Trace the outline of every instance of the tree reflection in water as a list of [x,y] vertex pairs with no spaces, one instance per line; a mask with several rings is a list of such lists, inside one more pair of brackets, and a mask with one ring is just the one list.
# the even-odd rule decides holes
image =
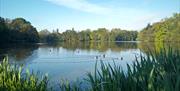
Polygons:
[[[0,50],[1,60],[6,56],[10,57],[9,58],[9,59],[13,59],[13,61],[23,61],[27,59],[28,57],[32,56],[32,54],[36,54],[34,53],[33,53],[38,47],[38,45],[36,44],[5,44],[0,46]],[[33,57],[34,56],[36,55],[33,55]]]

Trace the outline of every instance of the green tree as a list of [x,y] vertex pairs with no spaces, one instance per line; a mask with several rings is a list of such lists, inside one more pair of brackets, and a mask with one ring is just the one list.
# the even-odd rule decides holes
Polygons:
[[138,39],[142,41],[158,41],[162,42],[169,41],[175,41],[180,42],[180,13],[177,13],[175,14],[171,17],[170,18],[166,18],[162,20],[159,22],[155,23],[151,25],[149,25],[140,32],[138,36]]
[[17,18],[13,20],[5,19],[1,17],[0,18],[0,35],[1,37],[0,42],[6,43],[10,43],[15,42],[15,43],[20,42],[28,42],[33,43],[38,42],[39,38],[36,28],[35,28],[30,24],[31,23],[22,18]]
[[47,40],[48,36],[50,33],[47,29],[43,29],[45,30],[42,30],[38,33],[40,38],[40,42],[49,42]]
[[10,30],[15,33],[12,35],[14,39],[13,41],[20,42],[38,42],[39,40],[39,36],[37,31],[36,28],[31,25],[31,23],[22,18],[17,18],[13,20],[12,21],[10,24]]
[[5,20],[4,18],[0,17],[0,33],[1,39],[0,37],[0,42],[5,42],[9,40],[8,37],[9,30],[8,29],[6,25]]

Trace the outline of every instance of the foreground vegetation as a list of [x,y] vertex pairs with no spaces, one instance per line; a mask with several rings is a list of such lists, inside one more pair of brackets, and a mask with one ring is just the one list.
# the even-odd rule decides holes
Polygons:
[[[134,65],[127,65],[128,70],[125,73],[121,68],[121,67],[115,64],[113,65],[101,63],[101,65],[100,69],[97,69],[97,64],[96,62],[95,72],[94,74],[90,73],[86,75],[88,76],[82,82],[82,83],[86,82],[90,86],[83,87],[79,84],[70,84],[66,82],[66,83],[61,82],[60,86],[60,90],[65,91],[88,91],[86,90],[95,91],[179,91],[180,89],[180,52],[176,50],[169,49],[169,50],[164,49],[160,49],[162,50],[154,53],[150,53],[145,56],[140,56],[140,60],[136,60],[133,64]],[[48,83],[48,79],[46,76],[42,76],[42,78],[39,78],[39,75],[35,75],[34,73],[24,72],[22,67],[17,67],[13,65],[8,63],[7,58],[1,63],[0,68],[0,90],[5,91],[42,91],[51,90],[53,89],[48,89],[47,85]]]
[[[167,50],[163,49],[161,49],[161,51],[154,54],[150,53],[145,57],[144,56],[140,56],[140,60],[133,63],[133,65],[127,65],[128,69],[127,72],[122,71],[121,67],[115,64],[113,66],[108,64],[103,64],[105,63],[101,62],[101,67],[98,71],[98,69],[95,70],[95,74],[93,74],[89,73],[87,79],[86,79],[89,84],[90,84],[90,89],[88,90],[99,91],[179,91],[180,89],[180,55],[179,51],[175,51],[171,49]],[[61,85],[64,91],[72,91],[85,90],[84,88],[81,88],[75,85],[71,86],[70,84],[66,85]],[[87,90],[88,88],[85,89]]]
[[6,57],[0,65],[0,91],[44,91],[48,90],[47,86],[48,80],[46,76],[42,76],[40,79],[40,76],[39,78],[37,74],[31,73],[27,70],[26,72],[23,72],[24,68],[21,66],[17,67],[19,66],[12,65],[8,63],[8,59]]

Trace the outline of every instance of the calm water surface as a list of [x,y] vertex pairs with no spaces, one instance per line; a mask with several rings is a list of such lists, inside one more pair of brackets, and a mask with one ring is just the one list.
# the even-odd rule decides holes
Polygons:
[[[113,64],[113,62],[117,65],[121,65],[122,69],[126,71],[126,64],[131,64],[135,61],[135,57],[139,58],[140,53],[141,54],[145,55],[149,50],[153,51],[154,49],[158,49],[163,46],[165,45],[163,44],[152,43],[130,42],[102,42],[104,43],[96,42],[88,42],[84,43],[78,42],[80,43],[77,42],[73,43],[61,43],[52,45],[44,44],[38,44],[34,45],[26,44],[17,45],[1,46],[0,53],[2,55],[8,55],[10,63],[22,64],[31,71],[38,72],[38,71],[42,73],[42,74],[46,73],[50,76],[50,81],[54,83],[54,82],[57,83],[57,80],[66,79],[72,81],[86,77],[86,74],[89,72],[94,73],[95,63],[97,61],[99,66],[101,60],[104,62],[108,63]],[[180,45],[176,43],[176,45],[172,45],[176,48]]]

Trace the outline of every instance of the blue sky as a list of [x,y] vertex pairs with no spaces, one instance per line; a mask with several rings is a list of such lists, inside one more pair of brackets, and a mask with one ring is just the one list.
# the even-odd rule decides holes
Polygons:
[[65,31],[67,29],[71,29],[73,26],[77,31],[89,28],[92,29],[100,28],[104,27],[109,29],[114,28],[118,28],[132,30],[139,30],[146,26],[148,24],[146,23],[151,23],[156,22],[162,19],[167,17],[172,16],[173,13],[180,12],[180,0],[0,0],[0,15],[1,17],[13,19],[13,18],[22,17],[31,22],[33,26],[35,26],[38,30],[39,31],[43,29],[47,29],[50,30],[59,28],[61,31]]

